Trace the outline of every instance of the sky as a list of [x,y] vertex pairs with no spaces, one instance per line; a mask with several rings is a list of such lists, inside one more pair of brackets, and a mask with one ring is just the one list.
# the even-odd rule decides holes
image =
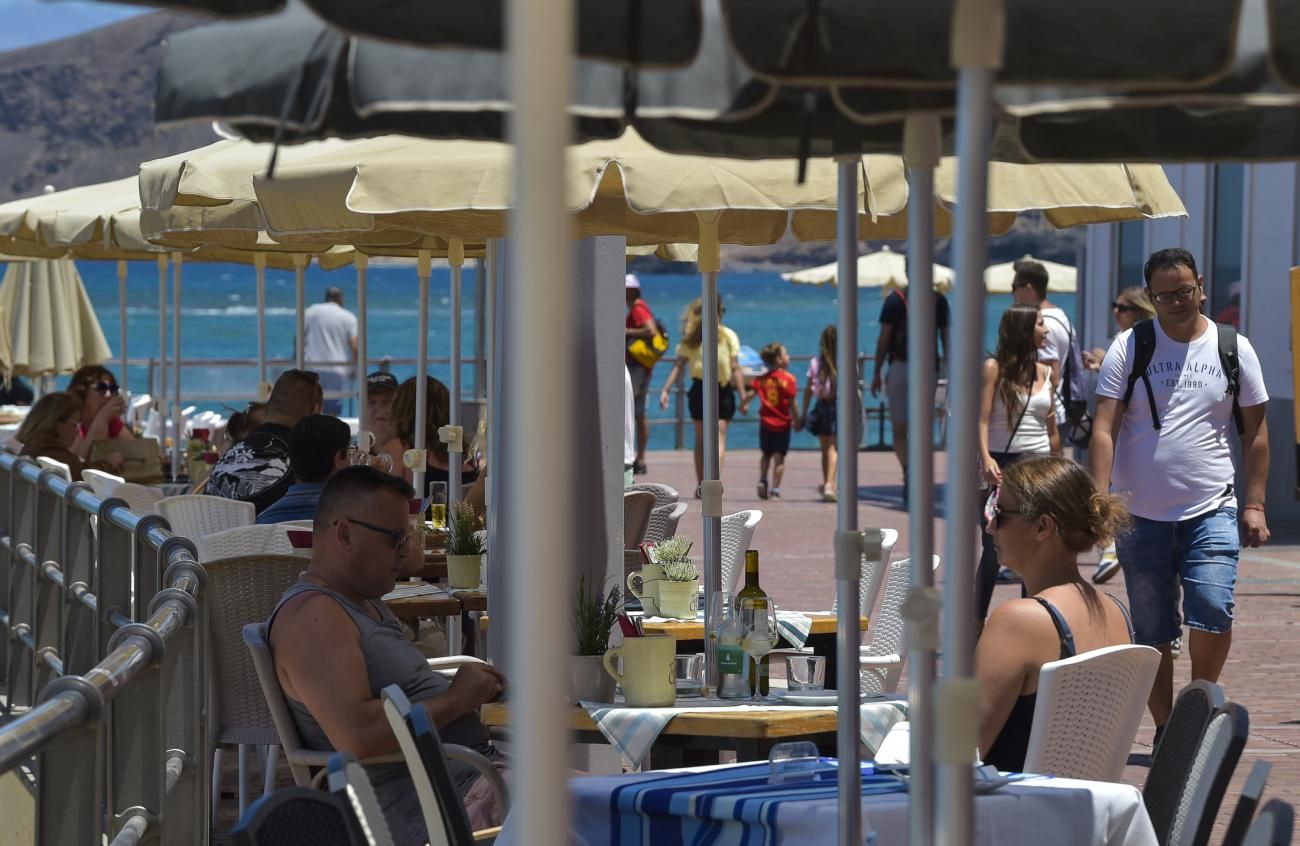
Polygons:
[[147,7],[112,3],[90,2],[86,0],[0,0],[0,52],[28,46],[77,34],[84,31],[114,23],[134,15],[149,11]]

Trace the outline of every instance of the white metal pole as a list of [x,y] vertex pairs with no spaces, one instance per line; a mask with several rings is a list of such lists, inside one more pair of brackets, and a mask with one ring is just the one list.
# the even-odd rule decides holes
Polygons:
[[354,266],[357,277],[357,299],[358,319],[357,342],[358,416],[359,422],[358,445],[363,452],[368,452],[372,446],[373,433],[366,429],[368,394],[367,378],[368,362],[368,303],[367,280],[368,258],[364,253],[354,252]]
[[461,471],[464,453],[462,443],[461,420],[461,308],[462,273],[464,262],[464,247],[461,239],[450,239],[448,257],[451,269],[450,284],[450,348],[449,411],[448,424],[451,437],[448,446],[448,473],[447,500],[448,506],[461,499]]
[[127,318],[127,283],[128,267],[127,262],[119,260],[117,264],[117,268],[119,303],[119,354],[121,362],[120,384],[123,396],[127,403],[128,412],[126,416],[128,423],[130,422],[130,395],[128,345]]
[[476,399],[482,401],[486,395],[486,386],[487,374],[485,358],[487,349],[485,334],[486,319],[487,283],[486,257],[476,260],[474,311],[474,343],[475,347],[474,354],[475,361],[474,368],[473,394]]
[[[730,586],[722,584],[721,555],[721,519],[723,515],[723,488],[720,477],[718,414],[719,382],[717,349],[719,334],[717,276],[720,269],[720,246],[718,240],[719,212],[699,212],[697,216],[699,220],[699,245],[697,261],[701,276],[701,337],[703,436],[703,475],[700,487],[704,550],[704,585],[706,601],[716,591],[729,590]],[[711,690],[717,690],[719,681],[713,639],[706,637],[706,683]]]
[[183,258],[178,254],[173,257],[173,365],[172,369],[173,385],[173,422],[172,471],[173,479],[188,478],[188,469],[185,464],[185,429],[183,421],[183,408],[181,384],[182,370],[181,345],[182,329],[182,280]]
[[861,773],[859,757],[860,592],[862,546],[858,532],[858,447],[860,440],[861,411],[858,400],[858,317],[857,242],[858,238],[857,191],[860,157],[854,156],[838,160],[837,235],[838,276],[837,411],[837,444],[839,453],[837,523],[834,547],[837,593],[837,640],[838,714],[837,743],[839,802],[839,843],[843,846],[857,846],[862,843],[861,796]]
[[257,331],[258,365],[258,388],[257,397],[259,401],[266,401],[269,395],[267,379],[266,350],[266,323],[265,274],[267,258],[266,254],[260,252],[254,254],[258,319]]
[[908,234],[909,325],[908,330],[908,418],[913,435],[908,442],[910,591],[907,609],[908,691],[910,732],[909,835],[910,846],[929,846],[933,843],[934,777],[933,756],[935,651],[938,645],[938,597],[933,585],[933,442],[936,380],[935,341],[936,306],[933,290],[934,230],[934,171],[940,159],[940,125],[937,117],[917,116],[906,118],[904,144],[909,183]]
[[[516,784],[513,812],[536,846],[561,846],[570,842],[569,795],[566,779],[568,742],[567,667],[569,648],[537,649],[536,634],[552,624],[556,613],[567,614],[573,600],[574,550],[579,548],[578,515],[571,513],[571,503],[577,501],[576,468],[582,458],[573,435],[580,401],[575,386],[577,325],[568,212],[565,206],[566,150],[572,131],[567,109],[572,86],[572,55],[576,14],[574,0],[509,0],[506,32],[510,50],[511,138],[514,148],[511,274],[528,267],[527,284],[513,285],[503,303],[508,341],[503,371],[510,373],[511,399],[519,413],[500,415],[510,484],[500,492],[507,551],[529,550],[529,566],[518,568],[509,597],[511,671],[516,689],[527,691],[528,706],[514,709]],[[547,426],[538,426],[527,412],[541,407],[553,410]],[[559,353],[552,358],[535,354],[543,348]]]
[[500,418],[502,383],[500,368],[503,359],[501,321],[503,317],[501,306],[501,288],[504,283],[506,248],[501,239],[490,239],[487,244],[487,281],[485,321],[489,333],[486,342],[489,359],[486,371],[487,399],[485,404],[488,460],[485,488],[488,538],[488,609],[494,634],[488,640],[488,659],[507,672],[510,621],[507,616],[508,569],[502,547],[503,535],[501,522],[490,516],[500,513],[500,482],[504,458]]
[[167,324],[168,298],[168,255],[158,255],[157,263],[158,275],[158,378],[157,385],[150,386],[154,393],[154,406],[162,422],[157,440],[160,448],[165,444],[165,421],[168,415],[167,396],[167,352],[168,328]]
[[308,260],[307,255],[295,254],[293,258],[295,270],[296,312],[296,326],[295,367],[300,370],[305,368],[305,271]]
[[418,254],[417,271],[418,281],[418,323],[415,420],[414,424],[413,461],[409,462],[413,473],[413,484],[417,498],[422,499],[427,495],[425,482],[427,471],[426,437],[427,417],[427,385],[429,306],[429,291],[431,272],[431,251],[421,249]]
[[1001,0],[958,0],[954,8],[952,36],[954,66],[958,68],[957,111],[958,191],[954,230],[955,279],[953,312],[960,317],[953,328],[949,387],[954,431],[949,444],[947,519],[943,630],[944,676],[936,695],[936,755],[939,766],[935,834],[940,846],[965,846],[971,842],[973,825],[973,761],[978,735],[981,690],[973,677],[973,591],[978,504],[974,481],[980,469],[977,428],[980,398],[985,292],[982,278],[987,256],[988,164],[992,139],[992,90],[1002,55],[1005,15]]

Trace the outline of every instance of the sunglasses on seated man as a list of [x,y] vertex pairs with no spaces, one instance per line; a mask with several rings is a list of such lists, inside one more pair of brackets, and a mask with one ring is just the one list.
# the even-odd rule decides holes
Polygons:
[[[345,518],[349,522],[360,526],[387,537],[391,548],[396,552],[402,552],[407,546],[411,539],[409,533],[403,530],[394,530],[376,525],[354,518]],[[335,526],[340,521],[335,521]]]

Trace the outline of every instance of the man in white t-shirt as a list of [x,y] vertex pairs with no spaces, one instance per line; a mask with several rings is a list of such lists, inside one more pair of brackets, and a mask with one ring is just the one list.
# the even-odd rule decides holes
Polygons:
[[[305,327],[304,360],[308,368],[319,373],[321,386],[327,394],[351,389],[352,365],[322,365],[315,362],[335,362],[355,360],[357,348],[357,332],[358,324],[356,316],[343,307],[343,294],[340,288],[331,287],[326,290],[325,301],[311,306],[305,311],[304,322]],[[338,398],[326,398],[323,413],[338,416],[342,411],[342,400]]]
[[[1058,427],[1066,423],[1066,400],[1087,401],[1087,377],[1069,318],[1062,309],[1048,301],[1049,274],[1044,265],[1031,259],[1023,259],[1013,264],[1015,274],[1012,285],[1012,295],[1016,304],[1031,305],[1040,309],[1047,333],[1046,341],[1038,353],[1039,360],[1051,367],[1059,400],[1056,409]],[[1067,376],[1069,393],[1067,398]]]
[[1237,335],[1238,390],[1246,487],[1240,511],[1229,434],[1235,429],[1233,401],[1221,356],[1218,327],[1199,312],[1205,297],[1193,255],[1184,249],[1160,249],[1147,260],[1143,273],[1157,316],[1153,323],[1155,343],[1150,362],[1125,404],[1141,324],[1116,336],[1100,368],[1093,434],[1089,453],[1091,473],[1099,490],[1126,494],[1134,525],[1116,544],[1125,579],[1137,642],[1160,648],[1163,658],[1148,704],[1160,737],[1173,704],[1171,643],[1179,634],[1177,591],[1181,582],[1184,620],[1188,627],[1193,679],[1217,680],[1230,650],[1237,560],[1241,544],[1255,547],[1270,539],[1264,512],[1269,453],[1264,407],[1268,398],[1258,358],[1247,338]]

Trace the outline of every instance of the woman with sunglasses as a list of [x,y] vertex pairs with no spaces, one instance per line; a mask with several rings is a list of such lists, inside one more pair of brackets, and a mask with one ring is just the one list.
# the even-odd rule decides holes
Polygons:
[[[1155,318],[1155,310],[1143,286],[1133,286],[1120,291],[1112,305],[1112,312],[1118,332],[1122,332],[1132,328],[1136,323]],[[1089,370],[1098,371],[1105,356],[1106,348],[1097,347],[1089,351],[1082,352],[1083,365]]]
[[[985,361],[979,427],[983,485],[990,488],[999,484],[1005,469],[1019,460],[1037,455],[1061,455],[1061,445],[1055,417],[1055,388],[1050,367],[1038,361],[1038,352],[1046,344],[1047,332],[1041,311],[1033,305],[1014,305],[1003,314],[999,326],[997,347],[993,356]],[[984,534],[982,553],[976,577],[976,620],[978,626],[986,616],[998,574],[998,560],[990,537]]]
[[79,402],[78,438],[72,450],[84,461],[88,461],[96,443],[117,440],[130,440],[134,437],[122,418],[126,410],[125,400],[120,394],[117,382],[111,371],[100,365],[87,365],[74,372],[68,386],[67,392]]
[[1123,529],[1130,519],[1120,497],[1098,493],[1087,470],[1072,460],[1054,457],[1033,457],[1008,466],[986,502],[987,528],[1001,562],[1022,576],[1028,596],[1003,603],[992,613],[976,646],[975,669],[985,703],[979,746],[985,762],[1005,771],[1022,772],[1034,714],[1040,671],[1043,664],[1105,647],[1132,643],[1130,614],[1114,596],[1103,597],[1080,573],[1078,557]]

